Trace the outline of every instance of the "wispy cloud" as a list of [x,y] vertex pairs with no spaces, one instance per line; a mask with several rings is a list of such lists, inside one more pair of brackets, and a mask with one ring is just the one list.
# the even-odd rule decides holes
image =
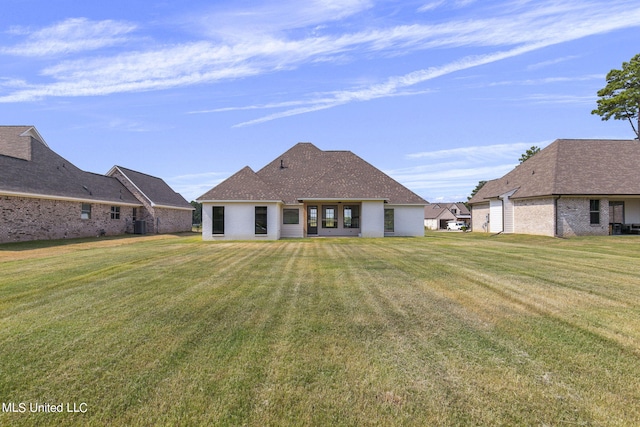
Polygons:
[[330,23],[342,20],[373,7],[373,0],[307,0],[303,2],[292,0],[281,0],[277,2],[270,2],[262,0],[253,2],[250,8],[231,8],[227,5],[215,5],[207,12],[189,16],[185,19],[190,27],[197,24],[204,35],[238,43],[266,35],[270,37],[275,35],[283,36],[285,32],[303,28],[311,32]]
[[13,27],[9,33],[17,35],[26,35],[26,40],[12,47],[0,48],[0,54],[7,54],[19,56],[45,56],[74,53],[94,50],[123,43],[128,40],[128,34],[136,30],[136,25],[129,23],[110,20],[94,21],[84,18],[71,18],[50,26],[34,31],[25,28]]
[[232,173],[224,172],[207,172],[209,173],[186,174],[165,179],[167,182],[174,190],[182,195],[189,201],[194,200],[230,176]]
[[542,85],[560,83],[580,82],[594,80],[604,80],[606,75],[596,74],[589,75],[564,77],[548,77],[537,79],[514,80],[510,80],[495,82],[486,83],[487,86],[504,86],[527,85]]
[[446,0],[439,0],[435,1],[431,1],[423,5],[416,10],[419,12],[426,12],[437,9],[447,2],[444,1]]
[[507,158],[512,158],[517,152],[518,156],[524,150],[530,147],[529,143],[519,142],[521,143],[487,145],[483,146],[472,146],[460,148],[455,148],[443,150],[429,151],[409,154],[405,157],[409,159],[442,159],[451,158],[475,161],[498,157]]
[[[41,79],[49,82],[25,82],[22,87],[4,85],[0,102],[26,102],[48,97],[93,96],[164,89],[221,82],[295,69],[311,63],[352,60],[361,57],[401,55],[418,50],[470,47],[499,50],[474,56],[466,55],[450,62],[390,77],[367,87],[357,87],[309,97],[308,103],[288,99],[294,108],[238,124],[243,126],[377,98],[422,92],[429,88],[412,88],[422,82],[464,69],[501,60],[555,44],[599,33],[640,25],[640,8],[629,8],[629,2],[622,0],[605,4],[587,1],[517,2],[488,18],[454,20],[438,24],[414,24],[346,31],[365,26],[367,21],[358,21],[358,25],[338,25],[341,19],[353,18],[374,5],[370,0],[317,0],[303,5],[284,2],[292,8],[278,7],[271,13],[264,2],[251,10],[229,10],[226,15],[233,28],[242,28],[242,37],[220,33],[207,40],[198,40],[170,45],[157,44],[151,49],[139,49],[115,55],[102,52],[100,56],[68,60],[52,64],[39,71]],[[23,42],[0,50],[2,54],[41,56],[84,52],[125,42],[137,26],[132,24],[114,21],[91,21],[85,18],[75,18],[27,34]],[[255,30],[235,25],[243,20],[256,25]]]
[[571,56],[567,56],[553,59],[552,60],[544,61],[529,65],[527,68],[529,70],[535,70],[554,65],[564,62],[570,61],[578,58],[578,56],[576,55],[569,55]]
[[429,201],[439,200],[444,201],[464,201],[479,181],[495,179],[507,173],[517,165],[519,156],[532,146],[545,147],[552,141],[543,141],[535,143],[520,142],[509,144],[498,144],[428,151],[407,154],[405,158],[420,163],[410,167],[384,171],[404,185],[417,191],[422,191]]
[[529,101],[535,104],[587,104],[591,105],[595,104],[596,95],[595,94],[581,96],[573,94],[566,94],[550,93],[544,94],[540,93],[521,97],[518,101]]
[[[358,102],[410,93],[415,94],[419,92],[399,92],[400,90],[458,71],[486,64],[521,54],[528,51],[538,49],[538,45],[529,45],[508,51],[479,56],[469,56],[443,66],[416,71],[400,76],[391,77],[386,82],[352,90],[346,90],[335,93],[332,97],[311,101],[308,105],[272,114],[237,124],[233,127],[242,127],[267,122],[273,120],[311,112],[331,108],[353,102]],[[425,93],[425,89],[419,93]]]

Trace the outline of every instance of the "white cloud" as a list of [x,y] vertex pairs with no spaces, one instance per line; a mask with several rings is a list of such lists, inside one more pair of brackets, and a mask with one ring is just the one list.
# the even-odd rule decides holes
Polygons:
[[26,41],[9,48],[0,48],[0,53],[21,56],[44,56],[73,53],[98,49],[123,43],[128,40],[127,35],[135,30],[136,26],[130,23],[121,22],[110,20],[94,21],[84,18],[71,18],[54,25],[31,32],[27,29],[19,29],[15,27],[11,30],[11,34],[27,35]]
[[312,33],[324,27],[328,24],[345,19],[373,7],[373,0],[307,0],[302,2],[294,0],[282,0],[275,2],[262,0],[253,2],[250,8],[230,8],[228,4],[220,4],[213,6],[210,10],[205,12],[200,11],[184,18],[184,26],[192,29],[194,23],[205,36],[234,43],[250,42],[265,35],[269,37],[282,36],[287,32],[303,29]]
[[569,95],[556,93],[552,94],[534,94],[522,97],[516,101],[529,101],[535,104],[582,104],[595,105],[596,95],[595,94],[581,96],[573,94]]
[[[483,158],[508,157],[512,158],[515,153],[521,154],[523,150],[528,149],[532,144],[521,142],[510,144],[498,144],[483,146],[472,146],[460,148],[413,153],[407,155],[406,157],[410,159],[443,159],[450,158],[459,160],[466,159],[478,160]],[[541,145],[547,145],[549,142],[545,142]]]
[[475,187],[479,181],[499,178],[514,168],[518,163],[519,157],[533,145],[544,149],[552,141],[531,142],[520,142],[509,144],[498,144],[429,151],[407,154],[406,158],[420,163],[411,167],[384,171],[404,185],[416,191],[423,191],[431,194],[424,194],[427,200],[464,201]]
[[572,55],[568,56],[557,58],[550,60],[539,62],[535,64],[532,64],[527,67],[528,70],[536,70],[542,68],[543,68],[554,65],[560,63],[570,61],[579,58],[579,56],[575,55]]
[[509,51],[480,56],[469,56],[443,66],[415,71],[404,75],[390,77],[386,82],[352,90],[346,90],[335,93],[332,97],[310,102],[307,106],[300,107],[272,114],[256,119],[236,124],[235,127],[248,126],[286,117],[322,110],[357,101],[365,101],[384,97],[397,96],[407,92],[398,92],[401,90],[432,79],[461,70],[485,64],[521,54],[527,51],[537,49],[538,45],[531,45]]
[[[606,4],[580,1],[511,3],[513,10],[508,7],[489,18],[461,19],[435,25],[421,24],[402,25],[340,33],[337,24],[323,30],[323,25],[356,16],[373,5],[369,0],[334,1],[330,0],[317,0],[310,3],[286,2],[270,11],[273,4],[261,4],[254,10],[227,11],[230,26],[242,29],[242,37],[227,38],[222,41],[200,40],[111,55],[63,61],[44,68],[39,74],[50,82],[38,83],[25,82],[25,88],[6,88],[0,102],[25,102],[53,96],[92,96],[128,92],[154,90],[225,81],[294,69],[316,62],[355,60],[357,56],[384,55],[398,55],[420,49],[472,47],[502,49],[476,56],[466,56],[448,63],[390,77],[380,83],[334,92],[325,100],[312,100],[295,108],[239,124],[241,126],[324,109],[351,102],[394,96],[419,83],[453,72],[515,56],[537,49],[591,35],[634,26],[640,26],[640,8],[630,8],[627,1],[610,2]],[[5,54],[48,55],[92,50],[124,42],[136,25],[113,21],[91,21],[84,18],[74,18],[29,34],[25,42],[2,50]],[[256,24],[256,28],[237,25],[243,21]],[[305,29],[310,31],[286,31],[291,29]],[[210,21],[209,28],[217,28]]]
[[187,174],[165,179],[166,181],[174,190],[182,195],[188,201],[194,200],[208,191],[230,176],[232,174],[225,172],[208,172],[204,173]]
[[438,8],[445,4],[445,0],[439,0],[437,1],[432,1],[428,3],[425,4],[417,9],[418,12],[426,12],[437,9]]

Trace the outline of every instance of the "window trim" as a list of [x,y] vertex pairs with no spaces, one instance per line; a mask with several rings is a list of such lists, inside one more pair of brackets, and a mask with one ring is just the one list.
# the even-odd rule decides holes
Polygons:
[[600,225],[601,219],[600,211],[601,205],[600,200],[598,199],[591,199],[590,198],[589,203],[590,225]]
[[387,233],[393,233],[395,230],[395,213],[393,208],[385,208],[384,211],[384,232]]
[[[212,206],[212,235],[225,235],[225,206]],[[219,213],[216,216],[216,210]]]
[[[359,205],[344,205],[343,208],[343,228],[348,229],[360,229],[360,209]],[[350,212],[349,216],[347,216],[347,210],[351,211]]]
[[264,235],[268,234],[268,206],[255,206],[254,211],[255,235]]
[[[286,225],[298,225],[300,222],[300,210],[297,208],[284,208],[283,211],[283,224]],[[295,213],[295,222],[293,222],[293,220],[292,215],[294,211]]]
[[[338,229],[338,210],[336,205],[322,205],[322,229]],[[327,214],[328,210],[331,210],[333,214],[332,218],[327,218]],[[327,220],[330,220],[332,225],[328,226],[327,224]]]
[[121,216],[120,215],[121,211],[120,206],[111,206],[110,218],[113,220],[119,220]]
[[91,218],[91,212],[92,208],[90,203],[82,203],[81,206],[81,219],[84,220],[90,220]]

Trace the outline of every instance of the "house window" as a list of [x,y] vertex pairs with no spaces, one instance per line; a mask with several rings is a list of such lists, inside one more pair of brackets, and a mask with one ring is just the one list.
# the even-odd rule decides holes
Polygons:
[[323,210],[322,225],[323,228],[338,228],[337,214],[337,210],[335,206],[323,206]]
[[359,228],[359,206],[344,206],[343,213],[343,224],[344,228]]
[[299,209],[284,209],[283,212],[283,224],[299,224]]
[[81,209],[81,219],[90,219],[91,217],[91,204],[83,203],[82,202]]
[[224,206],[213,206],[212,211],[212,234],[224,234],[225,230],[224,217],[225,210]]
[[132,215],[132,222],[133,220],[134,224],[137,219],[137,208],[133,208]]
[[111,219],[120,219],[120,207],[118,206],[111,206]]
[[590,200],[590,222],[592,225],[596,225],[600,224],[600,200]]
[[385,209],[384,212],[384,232],[394,232],[394,209]]
[[267,234],[267,206],[255,206],[255,234]]

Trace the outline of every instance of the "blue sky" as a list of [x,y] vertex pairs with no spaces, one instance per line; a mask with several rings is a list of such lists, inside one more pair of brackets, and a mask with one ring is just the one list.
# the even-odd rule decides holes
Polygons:
[[595,106],[597,90],[604,86],[606,73],[640,52],[640,10],[636,0],[494,0],[408,0],[148,1],[4,0],[0,26],[0,125],[35,125],[52,149],[85,171],[105,173],[115,164],[161,177],[190,201],[246,165],[257,170],[298,142],[312,142],[322,150],[351,150],[431,202],[465,200],[479,180],[498,178],[517,164],[519,156],[532,145],[543,147],[559,138],[634,138],[628,122],[604,121],[590,113]]

